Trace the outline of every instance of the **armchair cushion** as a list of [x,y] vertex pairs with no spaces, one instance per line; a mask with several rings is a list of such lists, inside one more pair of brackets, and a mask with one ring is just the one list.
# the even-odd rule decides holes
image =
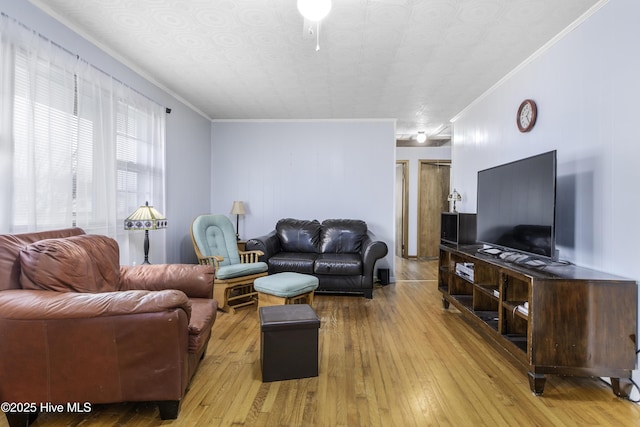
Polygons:
[[113,291],[119,289],[119,278],[120,272],[118,244],[115,240],[105,236],[87,234],[63,238],[57,238],[41,240],[28,245],[20,251],[20,261],[21,271],[20,282],[23,289],[46,290],[61,292],[69,292],[92,293]]
[[222,266],[216,270],[216,278],[223,280],[265,272],[268,270],[268,265],[264,262],[257,262],[253,263],[235,264]]

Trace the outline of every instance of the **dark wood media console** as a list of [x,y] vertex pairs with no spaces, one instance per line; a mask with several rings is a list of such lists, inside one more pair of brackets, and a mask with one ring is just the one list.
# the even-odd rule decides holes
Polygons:
[[[558,375],[610,377],[614,395],[627,398],[631,390],[631,372],[636,366],[637,286],[635,281],[573,265],[559,265],[540,267],[530,267],[504,261],[500,258],[476,252],[481,246],[467,245],[441,244],[439,254],[439,271],[438,284],[445,310],[452,304],[459,310],[489,338],[505,349],[524,365],[528,372],[530,388],[537,396],[543,393],[547,374]],[[456,272],[456,264],[473,264],[473,272],[470,277],[465,271]]]

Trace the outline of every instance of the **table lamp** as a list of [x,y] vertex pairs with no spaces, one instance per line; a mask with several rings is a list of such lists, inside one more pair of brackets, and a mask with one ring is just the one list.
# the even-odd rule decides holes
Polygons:
[[240,240],[239,233],[239,216],[241,215],[245,215],[246,213],[243,202],[241,201],[234,201],[232,207],[231,212],[229,213],[236,215],[236,237],[238,242]]
[[452,212],[457,212],[457,210],[456,203],[462,200],[461,195],[457,192],[455,188],[454,188],[453,192],[449,194],[447,199],[449,202],[453,202]]
[[141,206],[125,219],[124,224],[125,230],[145,230],[144,251],[144,260],[143,264],[150,264],[148,259],[149,247],[149,230],[163,229],[168,227],[168,222],[166,218],[152,206],[149,206],[147,201],[144,206]]

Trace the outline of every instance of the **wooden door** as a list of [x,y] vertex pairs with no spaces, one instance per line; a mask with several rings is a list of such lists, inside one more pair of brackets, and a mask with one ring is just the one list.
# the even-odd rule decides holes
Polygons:
[[438,256],[440,240],[440,217],[442,212],[448,210],[448,203],[447,198],[449,193],[450,181],[450,162],[446,161],[439,161],[421,160],[419,173],[418,216],[418,257],[427,258],[434,258]]

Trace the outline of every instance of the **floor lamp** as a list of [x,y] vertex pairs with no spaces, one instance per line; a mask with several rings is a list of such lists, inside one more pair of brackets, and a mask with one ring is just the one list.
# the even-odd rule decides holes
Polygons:
[[167,228],[168,222],[166,218],[152,206],[149,206],[147,201],[144,206],[141,206],[125,219],[124,226],[125,230],[145,230],[144,251],[144,260],[143,264],[150,264],[148,259],[149,247],[149,230],[163,229]]

